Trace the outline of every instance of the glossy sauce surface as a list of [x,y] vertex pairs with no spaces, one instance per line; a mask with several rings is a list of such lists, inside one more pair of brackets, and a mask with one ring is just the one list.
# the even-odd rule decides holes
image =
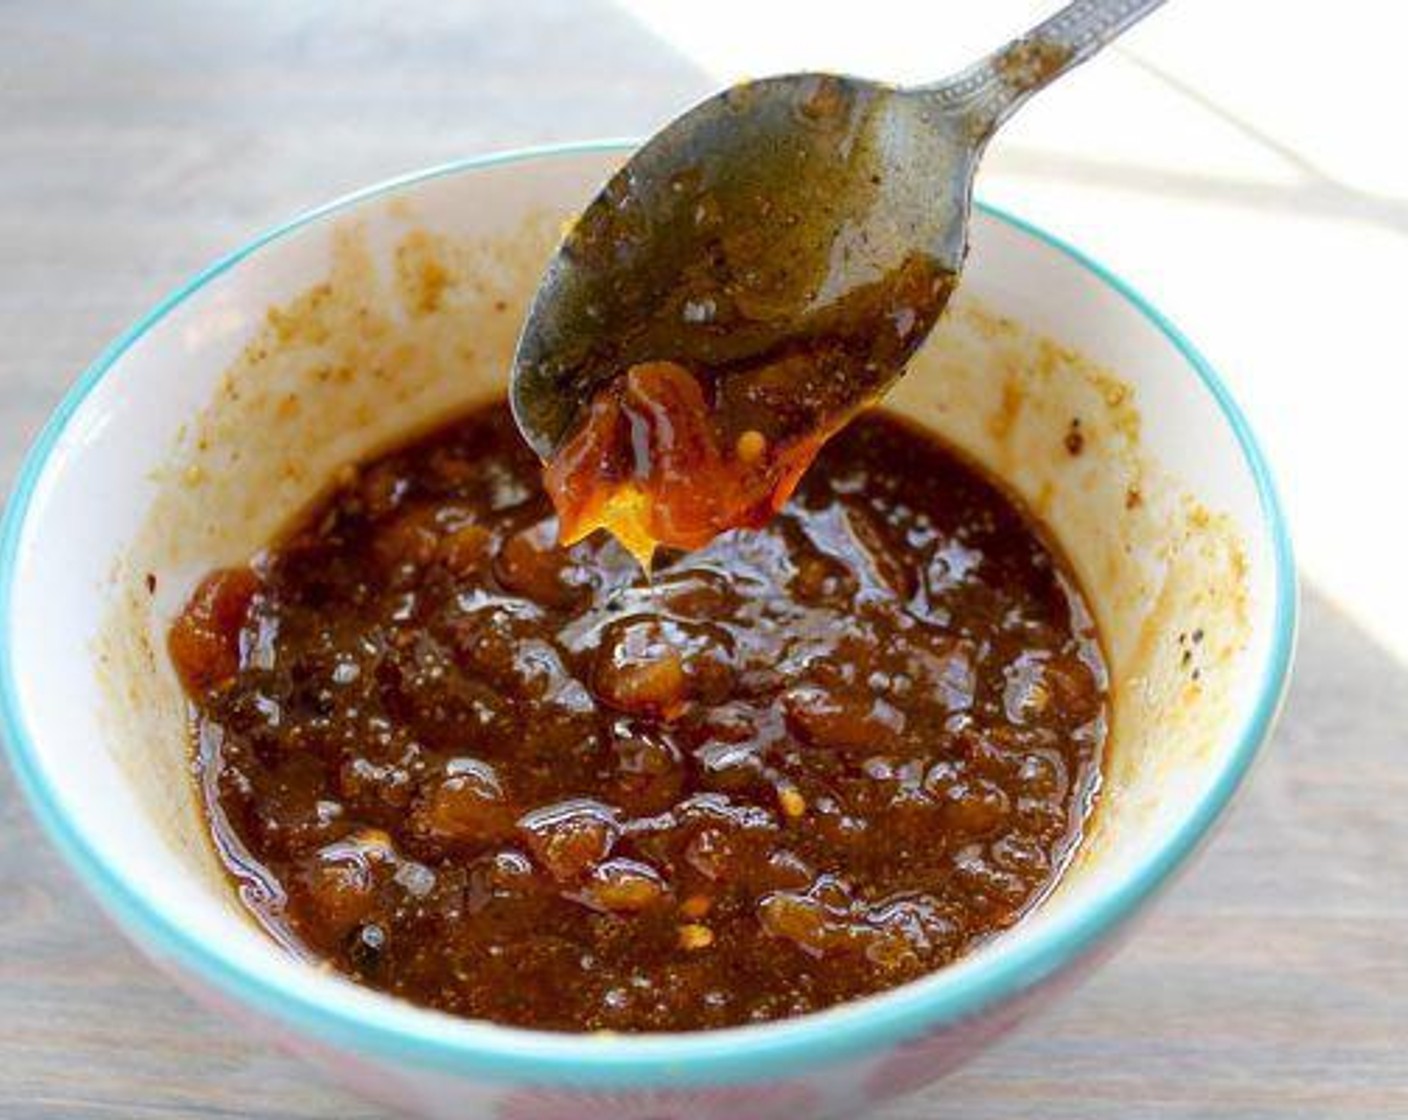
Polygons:
[[783,505],[826,441],[882,394],[942,310],[952,289],[953,275],[919,262],[908,262],[883,282],[860,288],[815,322],[816,337],[781,345],[762,355],[717,366],[657,359],[631,365],[594,394],[580,418],[548,460],[544,483],[559,517],[561,541],[570,545],[599,529],[607,529],[648,569],[657,546],[694,551],[728,529],[761,527]]
[[535,457],[519,440],[506,406],[494,404],[348,477],[299,530],[252,567],[209,576],[171,631],[170,650],[197,709],[199,769],[214,836],[247,904],[286,942],[374,987],[454,1013],[550,1030],[690,1030],[792,1016],[891,987],[940,967],[1014,921],[1047,889],[1076,840],[1097,786],[1106,726],[1105,669],[1080,593],[1029,521],[1001,492],[923,433],[882,414],[864,415],[828,444],[781,513],[758,529],[726,533],[690,555],[662,554],[651,581],[618,543],[601,533],[563,550]]
[[729,528],[763,526],[784,504],[830,432],[809,430],[772,442],[759,428],[743,427],[731,438],[707,398],[704,385],[682,366],[667,361],[638,364],[594,397],[584,422],[546,466],[543,481],[558,515],[560,542],[571,545],[600,529],[608,530],[648,570],[658,546],[695,551]]

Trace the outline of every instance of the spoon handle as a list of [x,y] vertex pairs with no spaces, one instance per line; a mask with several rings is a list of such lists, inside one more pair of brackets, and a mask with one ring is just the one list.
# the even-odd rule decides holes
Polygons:
[[1019,38],[971,66],[937,84],[920,87],[920,91],[939,103],[947,111],[961,113],[970,119],[974,141],[979,146],[1033,94],[1098,52],[1124,31],[1160,6],[1164,0],[1074,0]]

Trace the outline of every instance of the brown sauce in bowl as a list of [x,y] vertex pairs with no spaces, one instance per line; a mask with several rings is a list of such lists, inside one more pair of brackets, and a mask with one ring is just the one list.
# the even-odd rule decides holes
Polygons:
[[506,406],[495,403],[363,468],[249,568],[211,574],[171,630],[170,651],[195,706],[200,781],[216,842],[250,909],[292,947],[370,986],[443,1011],[526,1027],[562,1030],[682,1031],[783,1018],[887,989],[940,968],[1016,921],[1052,884],[1075,845],[1097,789],[1109,708],[1101,650],[1080,590],[1032,520],[992,483],[923,431],[882,413],[866,414],[832,438],[778,514],[757,528],[724,533],[690,554],[663,553],[650,576],[605,533],[562,547],[537,460],[520,441]]

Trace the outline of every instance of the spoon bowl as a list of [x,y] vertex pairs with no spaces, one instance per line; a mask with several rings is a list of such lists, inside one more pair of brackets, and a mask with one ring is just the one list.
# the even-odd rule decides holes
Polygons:
[[[728,398],[734,427],[782,440],[833,428],[888,388],[936,322],[961,272],[967,241],[974,175],[988,138],[1025,98],[1089,56],[1162,0],[1078,0],[1008,46],[941,84],[910,88],[825,73],[801,73],[742,83],[699,104],[652,137],[604,187],[565,236],[533,301],[515,355],[510,396],[522,435],[545,460],[555,455],[601,388],[636,363],[664,360],[709,373],[715,395]],[[768,371],[799,351],[808,356],[808,376],[778,384]]]
[[[824,74],[797,74],[747,83],[708,99],[652,139],[614,176],[566,236],[532,304],[515,360],[513,400],[520,427],[536,451],[549,458],[593,394],[630,364],[661,358],[725,374],[771,359],[782,348],[838,338],[876,348],[875,368],[846,394],[879,392],[892,369],[925,337],[962,263],[974,155],[961,139],[965,121],[912,94],[875,82]],[[922,178],[906,171],[918,164],[930,169]],[[891,324],[882,337],[875,325],[884,317]]]

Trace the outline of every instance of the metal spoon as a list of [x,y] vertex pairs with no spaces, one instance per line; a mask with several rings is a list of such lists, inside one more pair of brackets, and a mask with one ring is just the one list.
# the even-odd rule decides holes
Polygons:
[[[974,172],[988,139],[1029,96],[1092,55],[1163,0],[1077,0],[994,54],[938,84],[908,88],[816,72],[743,83],[699,104],[652,137],[605,186],[566,236],[540,285],[518,344],[510,388],[514,413],[526,441],[547,460],[571,433],[594,395],[631,364],[663,359],[708,372],[716,396],[772,439],[834,427],[889,386],[933,326],[959,276],[966,251]],[[769,372],[800,350],[811,375],[780,380]]]

